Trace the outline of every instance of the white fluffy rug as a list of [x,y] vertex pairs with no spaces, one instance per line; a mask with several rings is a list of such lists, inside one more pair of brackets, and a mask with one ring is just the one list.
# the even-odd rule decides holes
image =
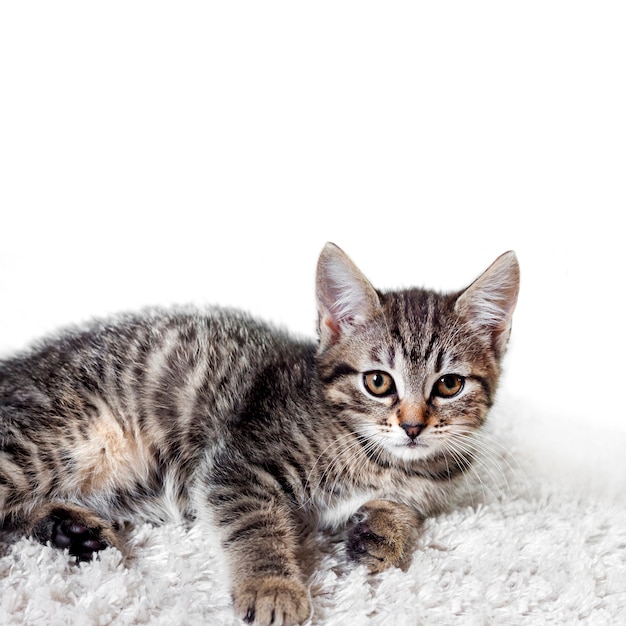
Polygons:
[[[409,571],[392,570],[374,577],[344,561],[341,544],[314,537],[322,558],[310,578],[314,609],[313,624],[333,626],[447,624],[534,624],[559,623],[626,624],[626,437],[616,433],[594,433],[590,426],[539,418],[508,399],[491,414],[494,436],[511,453],[501,454],[500,444],[492,443],[494,458],[483,471],[483,481],[458,508],[429,522]],[[203,536],[198,528],[154,527],[144,525],[129,532],[135,558],[125,564],[117,551],[107,550],[94,562],[74,567],[63,553],[25,539],[2,546],[4,554],[0,560],[0,624],[100,624],[227,625],[240,623],[231,612],[229,594],[215,538]]]

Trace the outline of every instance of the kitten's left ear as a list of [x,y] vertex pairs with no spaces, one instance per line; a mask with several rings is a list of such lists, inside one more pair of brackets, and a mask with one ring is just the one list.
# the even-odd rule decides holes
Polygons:
[[357,326],[372,318],[380,309],[380,302],[378,294],[369,282],[344,252],[334,244],[328,242],[320,254],[317,269],[316,287],[319,315],[320,348],[323,349],[337,340],[340,336],[350,332]]
[[519,290],[520,273],[518,261],[514,252],[510,251],[501,256],[475,281],[458,297],[455,306],[455,311],[478,327],[491,333],[494,347],[499,358],[503,355],[510,333],[512,317],[517,301]]

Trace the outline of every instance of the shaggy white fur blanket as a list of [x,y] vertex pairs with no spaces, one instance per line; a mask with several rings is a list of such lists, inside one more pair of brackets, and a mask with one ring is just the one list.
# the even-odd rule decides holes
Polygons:
[[[596,426],[538,419],[533,412],[508,399],[501,402],[490,418],[494,433],[485,440],[491,454],[480,470],[481,480],[453,510],[429,521],[409,571],[391,570],[374,577],[345,560],[342,544],[321,536],[309,539],[319,552],[310,580],[314,609],[312,624],[332,626],[447,624],[534,624],[557,623],[626,624],[626,501],[623,488],[626,482],[626,437],[619,433],[601,433]],[[129,530],[134,556],[126,563],[116,550],[105,550],[96,561],[79,566],[71,565],[66,554],[23,538],[14,544],[4,543],[0,566],[0,624],[100,624],[227,625],[239,623],[232,613],[226,577],[215,538],[203,535],[199,528],[142,526]]]

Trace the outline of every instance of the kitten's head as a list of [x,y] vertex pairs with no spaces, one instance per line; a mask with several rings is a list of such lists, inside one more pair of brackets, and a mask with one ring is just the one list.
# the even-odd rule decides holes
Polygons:
[[347,256],[335,245],[327,244],[319,259],[317,278],[320,342],[318,352],[319,374],[327,400],[350,426],[366,440],[373,453],[385,451],[397,458],[410,461],[459,452],[462,439],[482,425],[492,403],[500,372],[500,364],[508,339],[519,286],[519,268],[514,252],[503,254],[474,282],[462,292],[445,294],[419,289],[381,293],[375,290]]

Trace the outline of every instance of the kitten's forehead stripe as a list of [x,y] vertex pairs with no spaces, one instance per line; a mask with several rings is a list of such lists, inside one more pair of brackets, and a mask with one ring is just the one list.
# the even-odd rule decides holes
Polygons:
[[439,349],[436,360],[435,365],[435,371],[438,373],[442,372],[444,364],[445,354],[443,349]]
[[429,342],[424,352],[423,357],[425,361],[429,361],[432,355],[434,349],[439,340],[439,335],[435,332],[433,332]]
[[441,309],[441,297],[436,294],[417,289],[412,289],[401,292],[387,294],[387,324],[393,344],[401,350],[405,360],[413,364],[419,364],[429,362],[436,350],[438,355],[436,361],[440,367],[443,356],[443,350],[440,345],[442,341],[441,334],[443,313]]

